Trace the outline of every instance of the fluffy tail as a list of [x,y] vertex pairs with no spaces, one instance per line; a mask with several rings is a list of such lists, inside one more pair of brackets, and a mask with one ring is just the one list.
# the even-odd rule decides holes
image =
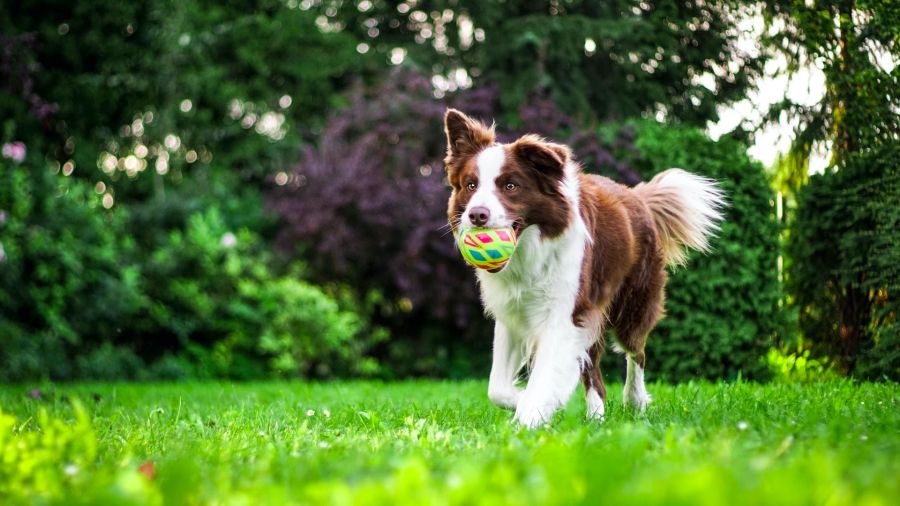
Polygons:
[[705,252],[709,249],[709,238],[716,233],[723,218],[722,209],[726,204],[725,195],[716,181],[678,169],[669,169],[655,176],[650,182],[637,185],[634,190],[650,209],[659,235],[665,260],[668,265],[682,265],[687,262],[687,248]]

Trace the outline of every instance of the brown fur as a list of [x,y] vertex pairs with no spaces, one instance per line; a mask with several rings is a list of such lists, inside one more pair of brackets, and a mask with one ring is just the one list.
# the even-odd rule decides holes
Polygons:
[[[604,177],[581,174],[581,215],[593,239],[593,244],[586,247],[582,269],[581,284],[572,320],[582,327],[590,311],[599,310],[616,332],[617,341],[624,350],[634,356],[639,365],[644,368],[644,351],[647,335],[663,315],[664,287],[666,279],[665,263],[653,216],[645,204],[631,189]],[[603,348],[601,344],[591,348],[592,366],[582,373],[585,386],[603,384],[599,363]],[[605,389],[598,388],[601,398],[606,402]]]
[[[563,177],[563,168],[569,156],[569,150],[563,146],[549,143],[536,136],[526,135],[514,143],[505,146],[505,162],[501,174],[495,182],[499,190],[498,196],[512,219],[517,225],[517,230],[527,225],[538,225],[544,237],[557,237],[567,228],[571,220],[571,207],[559,191],[559,183]],[[448,139],[448,152],[444,161],[452,191],[448,207],[448,219],[455,233],[458,232],[459,221],[473,193],[465,187],[470,183],[479,184],[475,158],[480,151],[494,144],[494,130],[450,108],[446,114],[445,129]],[[506,183],[515,183],[517,190],[505,191]]]

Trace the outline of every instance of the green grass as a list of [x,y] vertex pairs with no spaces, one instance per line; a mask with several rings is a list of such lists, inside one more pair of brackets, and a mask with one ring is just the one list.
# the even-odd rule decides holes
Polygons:
[[[808,384],[720,384],[650,385],[655,401],[644,416],[623,410],[619,385],[613,385],[605,423],[585,421],[580,394],[549,428],[528,432],[509,425],[510,414],[488,404],[483,382],[184,384],[90,384],[44,388],[42,399],[30,399],[27,387],[0,386],[0,504],[36,503],[95,504],[473,504],[477,503],[740,504],[895,504],[900,495],[900,414],[897,384],[862,384],[838,381]],[[151,480],[137,470],[151,460],[156,476]]]

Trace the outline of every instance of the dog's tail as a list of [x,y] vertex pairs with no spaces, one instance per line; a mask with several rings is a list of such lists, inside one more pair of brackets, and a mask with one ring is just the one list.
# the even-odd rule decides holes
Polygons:
[[668,265],[683,265],[687,260],[687,248],[705,252],[709,250],[709,238],[716,233],[723,218],[722,211],[726,204],[725,195],[716,181],[678,169],[669,169],[655,176],[650,182],[637,185],[634,190],[650,209],[659,235],[665,260]]

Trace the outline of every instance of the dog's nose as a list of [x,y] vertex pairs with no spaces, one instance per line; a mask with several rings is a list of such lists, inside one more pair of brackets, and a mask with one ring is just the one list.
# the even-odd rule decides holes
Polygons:
[[490,217],[490,212],[487,207],[480,206],[476,206],[471,209],[469,213],[469,218],[473,225],[478,226],[482,226],[486,225]]

